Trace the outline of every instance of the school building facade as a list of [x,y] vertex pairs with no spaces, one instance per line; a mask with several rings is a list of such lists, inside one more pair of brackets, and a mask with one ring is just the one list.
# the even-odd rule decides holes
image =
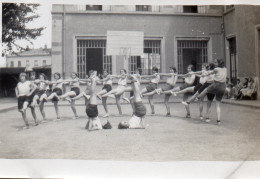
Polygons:
[[101,73],[102,69],[106,69],[113,74],[119,74],[119,70],[123,67],[123,56],[110,56],[106,54],[106,49],[107,31],[140,31],[144,33],[144,38],[143,55],[137,56],[130,56],[128,59],[128,69],[129,73],[133,73],[138,66],[143,69],[144,74],[150,74],[153,66],[157,66],[161,72],[169,72],[169,66],[176,66],[179,73],[185,73],[188,64],[193,64],[196,70],[200,70],[202,63],[210,62],[217,58],[221,58],[225,60],[228,68],[229,77],[234,78],[234,77],[259,76],[259,31],[258,24],[260,24],[259,12],[260,6],[171,6],[129,5],[53,5],[52,10],[52,73],[56,72],[60,72],[65,78],[69,78],[71,72],[77,72],[80,78],[85,78],[85,74],[91,69],[94,69]]

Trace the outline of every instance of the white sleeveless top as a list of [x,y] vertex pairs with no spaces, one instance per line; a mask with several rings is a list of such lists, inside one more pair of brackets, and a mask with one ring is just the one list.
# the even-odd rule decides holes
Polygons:
[[151,79],[151,83],[155,83],[158,84],[160,80],[160,75],[157,75]]
[[70,79],[73,80],[78,80],[74,82],[70,82],[70,86],[71,88],[75,88],[75,87],[79,88],[80,84],[79,83],[79,78],[74,78],[76,79]]
[[127,77],[123,78],[120,78],[118,82],[118,85],[125,86],[127,85]]
[[214,69],[215,74],[214,81],[222,83],[225,83],[226,82],[227,74],[227,69],[225,68],[220,68],[218,67]]
[[108,80],[103,81],[103,85],[111,85],[112,87],[112,79],[109,77],[104,77],[109,79],[106,79]]
[[30,81],[26,81],[24,82],[20,82],[17,84],[18,96],[24,96],[30,93],[31,87],[30,89],[31,83]]
[[[201,76],[199,82],[201,84],[203,84],[207,81],[208,77],[209,76]],[[205,70],[203,70],[201,74],[202,75],[206,75],[209,73]]]
[[43,82],[39,82],[38,87],[39,90],[48,90],[49,89],[49,85],[47,83]]
[[57,83],[53,84],[53,89],[58,88],[62,89],[63,83],[62,84],[62,79],[59,79],[55,82],[59,82],[61,83]]

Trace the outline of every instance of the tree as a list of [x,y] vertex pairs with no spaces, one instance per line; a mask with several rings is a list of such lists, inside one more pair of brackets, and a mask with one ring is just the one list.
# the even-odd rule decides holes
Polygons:
[[15,47],[19,50],[23,50],[24,48],[15,43],[16,40],[20,40],[24,39],[28,41],[32,44],[31,39],[35,39],[39,36],[40,36],[44,27],[36,28],[27,28],[26,25],[29,21],[30,22],[39,17],[35,12],[35,11],[39,5],[40,4],[27,4],[21,3],[23,4],[13,3],[3,3],[2,6],[2,43],[7,47],[6,51],[14,52],[14,47]]

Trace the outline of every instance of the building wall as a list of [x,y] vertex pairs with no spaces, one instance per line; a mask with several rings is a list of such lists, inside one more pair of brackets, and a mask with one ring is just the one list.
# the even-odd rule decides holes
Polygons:
[[[161,51],[166,53],[162,61],[166,60],[162,65],[162,71],[168,71],[168,66],[175,65],[177,64],[177,53],[176,38],[186,37],[197,39],[201,39],[201,37],[209,37],[209,62],[214,58],[223,58],[223,49],[219,48],[223,45],[223,37],[221,33],[221,26],[222,20],[221,16],[184,15],[174,15],[152,14],[125,14],[95,13],[65,13],[65,26],[64,56],[66,76],[67,78],[70,72],[75,71],[76,67],[75,51],[75,36],[106,36],[107,30],[124,31],[144,31],[145,37],[158,37],[163,39],[162,44],[165,48]],[[60,69],[60,63],[62,60],[62,56],[56,57],[53,56],[53,68]],[[56,26],[57,30],[53,30],[53,38],[58,32],[62,31],[62,27]],[[61,16],[57,14],[53,14],[53,20],[60,20]],[[117,69],[121,68],[117,63]]]
[[51,65],[51,58],[50,54],[49,56],[8,56],[6,57],[7,63],[7,67],[11,67],[13,66],[11,66],[11,62],[14,62],[14,66],[13,67],[18,67],[18,61],[22,62],[20,67],[24,67],[26,67],[27,61],[28,59],[29,63],[29,68],[37,67],[35,65],[35,60],[37,60],[38,64],[38,66],[43,66],[43,60],[46,60],[46,65]]

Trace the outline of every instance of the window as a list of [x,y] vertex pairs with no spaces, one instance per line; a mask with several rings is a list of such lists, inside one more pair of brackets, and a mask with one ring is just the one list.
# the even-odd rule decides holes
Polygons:
[[46,60],[43,60],[42,66],[46,66]]
[[34,60],[34,65],[35,67],[38,66],[38,60]]
[[235,37],[228,39],[229,45],[229,50],[230,66],[230,82],[235,84],[236,83],[237,75],[237,70],[236,65],[237,67],[236,52],[236,37]]
[[161,41],[159,40],[144,40],[144,55],[140,57],[141,56],[131,56],[129,59],[129,64],[128,62],[129,68],[129,73],[133,74],[134,73],[135,73],[136,68],[141,68],[142,70],[142,74],[146,75],[148,74],[152,74],[152,69],[153,67],[157,67],[159,70],[160,72],[161,64],[161,53],[160,55],[161,49]]
[[18,67],[21,67],[21,61],[18,61]]
[[152,11],[152,6],[150,5],[136,5],[136,11]]
[[26,67],[29,67],[30,65],[29,60],[26,60]]
[[14,67],[14,62],[12,60],[10,66],[13,67]]
[[112,56],[107,56],[106,53],[106,40],[77,40],[77,70],[79,78],[85,78],[89,70],[93,70],[93,69],[97,70],[98,73],[102,73],[103,69],[107,70],[110,75],[112,72]]
[[197,71],[201,70],[202,66],[202,63],[208,63],[207,48],[208,41],[196,40],[189,41],[191,40],[178,40],[177,42],[177,46],[178,66],[178,73],[183,74],[187,73],[187,66],[191,64],[194,66],[194,70]]
[[186,13],[198,13],[198,6],[183,6],[183,12]]
[[86,5],[86,10],[89,11],[102,11],[102,5]]

